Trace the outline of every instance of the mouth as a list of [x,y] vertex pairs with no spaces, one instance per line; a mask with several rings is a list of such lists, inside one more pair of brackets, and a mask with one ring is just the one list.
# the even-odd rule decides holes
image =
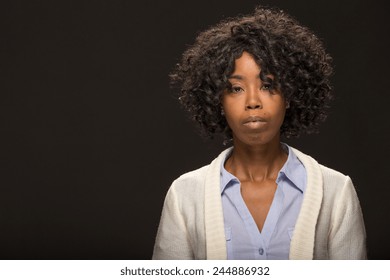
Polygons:
[[251,116],[249,117],[245,119],[244,118],[243,124],[245,124],[253,122],[265,122],[267,121],[263,118],[259,116]]
[[263,118],[258,116],[251,116],[247,118],[241,123],[245,126],[252,129],[257,129],[262,127],[266,122],[267,121]]

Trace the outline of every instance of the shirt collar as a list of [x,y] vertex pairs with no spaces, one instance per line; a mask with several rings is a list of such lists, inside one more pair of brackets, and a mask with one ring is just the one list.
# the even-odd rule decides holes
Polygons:
[[294,153],[292,149],[287,144],[283,143],[282,144],[283,148],[288,152],[288,158],[287,160],[281,169],[279,173],[277,178],[276,183],[278,183],[282,180],[286,179],[286,178],[293,183],[293,184],[297,189],[303,193],[306,187],[305,182],[305,178],[302,178],[302,172],[300,172],[300,170],[305,167],[303,165]]
[[[301,172],[297,172],[299,169],[304,168],[303,165],[294,153],[292,149],[286,143],[281,143],[283,148],[288,154],[287,160],[280,171],[276,180],[276,184],[283,180],[287,179],[293,183],[293,184],[299,191],[303,193],[306,187],[305,182],[305,178],[301,178],[300,174],[302,174]],[[220,175],[221,173],[221,195],[228,185],[232,182],[239,182],[238,178],[237,178],[232,174],[225,169],[224,165],[226,160],[231,154],[232,150],[228,153],[227,153],[221,162]]]
[[225,162],[230,156],[232,152],[232,149],[228,154],[227,152],[221,163],[220,173],[221,175],[221,195],[230,182],[239,182],[238,178],[237,178],[232,174],[226,170],[224,166]]

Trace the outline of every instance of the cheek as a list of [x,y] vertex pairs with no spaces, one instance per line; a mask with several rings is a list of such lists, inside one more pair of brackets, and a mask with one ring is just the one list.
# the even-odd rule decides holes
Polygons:
[[273,106],[272,110],[268,111],[268,113],[266,113],[268,116],[272,121],[272,125],[273,129],[280,129],[284,121],[286,109],[285,106],[278,103],[279,104],[273,104],[276,106]]
[[282,107],[278,113],[278,117],[277,118],[280,125],[280,126],[282,125],[284,121],[285,115],[286,110],[285,107]]
[[223,113],[228,123],[232,122],[235,118],[237,116],[237,112],[236,108],[232,102],[223,101],[222,104]]
[[234,128],[234,118],[232,117],[232,113],[228,110],[229,111],[225,111],[225,118],[227,123],[230,128],[232,128],[232,125]]

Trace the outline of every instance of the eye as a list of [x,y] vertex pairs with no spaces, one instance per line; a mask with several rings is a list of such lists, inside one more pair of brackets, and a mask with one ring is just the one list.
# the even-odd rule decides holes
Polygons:
[[244,91],[242,87],[238,86],[230,86],[232,87],[228,87],[227,90],[228,93],[239,93]]
[[232,92],[236,93],[241,92],[244,90],[242,88],[238,86],[234,86],[233,88],[232,86]]
[[261,90],[272,91],[274,89],[272,84],[270,83],[264,83],[261,88]]

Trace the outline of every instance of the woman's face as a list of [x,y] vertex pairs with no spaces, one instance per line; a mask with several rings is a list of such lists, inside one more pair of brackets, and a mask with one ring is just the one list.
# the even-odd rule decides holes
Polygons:
[[[266,82],[260,79],[261,68],[255,61],[249,53],[243,52],[242,56],[235,60],[235,70],[229,78],[231,87],[225,90],[222,96],[222,105],[227,122],[233,133],[233,138],[235,145],[238,141],[250,146],[267,144],[273,141],[280,142],[280,128],[284,120],[286,108],[286,102],[279,90],[272,88],[272,83]],[[273,75],[268,75],[267,78],[273,79]]]

